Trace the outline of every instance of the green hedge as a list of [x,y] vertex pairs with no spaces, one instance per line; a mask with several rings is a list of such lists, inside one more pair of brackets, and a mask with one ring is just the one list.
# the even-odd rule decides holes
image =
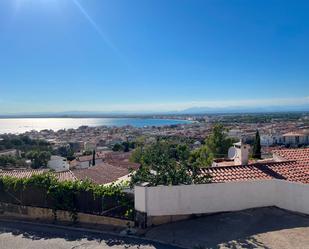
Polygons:
[[0,178],[0,190],[4,191],[8,193],[11,191],[19,191],[29,194],[29,188],[31,193],[31,189],[36,189],[43,193],[43,195],[49,199],[51,204],[49,204],[54,211],[55,219],[56,219],[56,210],[65,210],[70,212],[73,221],[77,221],[77,201],[79,198],[80,194],[85,193],[93,195],[93,200],[100,199],[112,199],[117,201],[117,205],[128,205],[128,202],[124,193],[123,192],[123,185],[118,184],[114,184],[106,186],[95,184],[88,180],[84,181],[60,181],[51,173],[32,175],[30,178],[18,178],[5,176]]

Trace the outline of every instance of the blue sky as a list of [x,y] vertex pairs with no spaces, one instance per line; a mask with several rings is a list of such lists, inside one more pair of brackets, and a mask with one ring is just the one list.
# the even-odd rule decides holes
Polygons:
[[178,110],[198,106],[221,107],[229,106],[300,105],[309,103],[309,1],[260,0],[256,1],[238,0],[129,0],[1,0],[0,8],[0,113],[39,112],[79,110],[100,111],[153,111]]

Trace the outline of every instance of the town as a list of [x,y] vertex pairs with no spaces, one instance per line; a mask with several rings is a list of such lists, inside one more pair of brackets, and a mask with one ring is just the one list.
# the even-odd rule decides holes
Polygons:
[[270,249],[309,249],[309,1],[273,0],[180,0],[0,0],[0,249]]
[[[77,129],[30,131],[20,135],[2,134],[0,141],[0,183],[4,186],[0,195],[2,215],[25,219],[54,220],[58,222],[66,222],[70,221],[74,224],[103,225],[107,224],[125,229],[126,233],[131,234],[151,227],[188,219],[197,214],[218,213],[226,211],[235,211],[267,206],[275,206],[296,212],[309,213],[305,197],[289,202],[290,194],[307,195],[295,186],[293,192],[286,192],[284,197],[277,199],[272,195],[281,196],[278,186],[283,189],[288,187],[285,182],[307,185],[309,179],[307,174],[309,157],[309,126],[307,113],[290,114],[264,114],[228,115],[193,115],[182,117],[193,122],[186,124],[144,127],[139,128],[131,126],[117,127],[94,127],[82,126]],[[70,198],[66,204],[58,203],[53,195],[49,194],[43,189],[56,188],[52,185],[45,185],[47,180],[63,189],[59,200]],[[108,190],[112,193],[107,202],[101,207],[89,192],[100,192],[99,198],[107,198],[104,193]],[[33,190],[32,181],[43,186],[36,198],[25,197]],[[65,182],[70,182],[77,193],[82,191],[87,199],[87,206],[84,199],[69,191]],[[211,198],[209,205],[205,200],[215,194],[227,196],[223,198]],[[30,210],[23,214],[16,211],[20,205]],[[262,194],[256,196],[251,191],[267,191],[268,195]],[[57,216],[52,212],[48,215],[41,213],[51,209],[56,210]],[[251,194],[254,198],[241,199],[241,196]],[[15,183],[26,189],[14,190]],[[81,187],[75,188],[74,182],[80,182]],[[186,206],[189,197],[192,202],[190,206]],[[47,205],[43,199],[51,199]],[[70,218],[64,218],[67,211]],[[188,246],[184,241],[178,244]],[[87,217],[87,213],[97,218]],[[208,189],[212,184],[214,189]],[[233,196],[233,201],[228,196]]]

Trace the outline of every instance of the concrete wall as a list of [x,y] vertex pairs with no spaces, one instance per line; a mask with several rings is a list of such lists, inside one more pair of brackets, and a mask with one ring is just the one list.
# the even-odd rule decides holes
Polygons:
[[66,158],[58,156],[51,156],[51,159],[48,161],[47,166],[48,167],[56,171],[56,172],[60,172],[69,170],[69,164],[66,159]]
[[306,214],[309,214],[309,184],[302,184],[293,182],[281,181],[277,180],[277,188],[276,192],[277,192],[276,206],[285,209]]
[[[52,209],[26,206],[17,205],[13,204],[0,202],[0,217],[3,216],[18,218],[25,219],[35,220],[50,221],[48,222],[54,221],[54,214]],[[111,217],[102,216],[83,213],[77,213],[77,221],[80,223],[99,225],[109,225],[121,227],[127,227],[129,223],[131,227],[135,225],[133,221],[124,220]],[[72,220],[69,212],[60,210],[56,211],[57,217],[57,221],[66,222],[72,222]]]
[[[135,186],[135,209],[140,212],[147,214],[148,219],[152,220],[156,217],[161,216],[179,216],[197,214],[203,214],[228,211],[234,211],[252,208],[268,206],[276,206],[293,211],[309,214],[309,185],[278,180],[265,180],[261,181],[253,181],[191,185],[169,186],[145,187]],[[163,220],[170,220],[166,218]]]

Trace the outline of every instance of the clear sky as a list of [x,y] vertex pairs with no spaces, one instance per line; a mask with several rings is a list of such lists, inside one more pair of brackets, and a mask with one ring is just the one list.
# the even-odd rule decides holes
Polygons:
[[195,106],[220,106],[290,104],[309,104],[309,1],[261,0],[129,0],[0,0],[0,113],[67,111],[78,110],[101,111],[126,110],[130,111],[167,110],[177,110]]

